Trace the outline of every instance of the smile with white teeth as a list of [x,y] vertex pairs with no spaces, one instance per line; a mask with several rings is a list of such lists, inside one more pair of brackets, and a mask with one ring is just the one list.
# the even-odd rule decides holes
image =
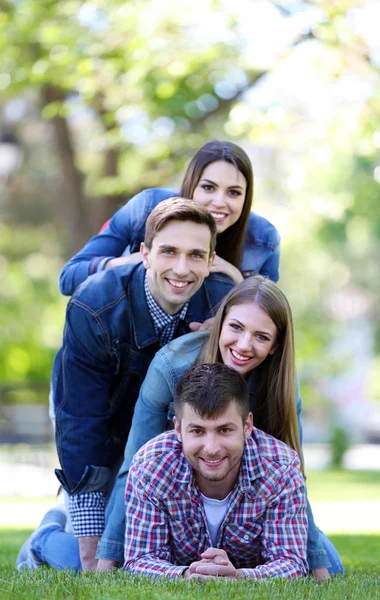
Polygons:
[[215,464],[221,462],[222,459],[221,458],[216,460],[210,460],[202,458],[203,461],[210,464]]
[[238,360],[243,361],[247,361],[251,359],[251,357],[243,356],[236,351],[232,349],[231,350],[231,354]]
[[211,211],[210,211],[212,216],[214,217],[215,221],[222,220],[228,215],[224,213],[218,213]]
[[173,286],[177,288],[182,288],[186,287],[189,283],[188,281],[180,281],[176,280],[168,279],[168,282]]

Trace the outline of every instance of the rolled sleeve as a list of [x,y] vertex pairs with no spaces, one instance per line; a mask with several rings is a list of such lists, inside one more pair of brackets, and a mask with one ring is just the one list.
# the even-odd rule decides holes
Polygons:
[[69,497],[69,509],[75,537],[89,536],[101,536],[104,529],[105,504],[106,496],[104,492],[91,492],[84,494],[80,494]]

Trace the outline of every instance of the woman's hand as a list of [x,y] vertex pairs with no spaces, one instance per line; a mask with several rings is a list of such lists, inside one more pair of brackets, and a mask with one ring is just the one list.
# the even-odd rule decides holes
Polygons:
[[122,256],[108,260],[105,265],[104,269],[107,270],[107,269],[119,266],[126,264],[136,264],[142,261],[142,257],[139,251],[126,256]]
[[230,263],[220,257],[216,255],[210,270],[212,272],[222,273],[230,277],[237,284],[243,281],[243,277],[239,270]]
[[312,569],[312,572],[318,583],[321,583],[326,580],[330,578],[330,575],[327,568],[321,568]]

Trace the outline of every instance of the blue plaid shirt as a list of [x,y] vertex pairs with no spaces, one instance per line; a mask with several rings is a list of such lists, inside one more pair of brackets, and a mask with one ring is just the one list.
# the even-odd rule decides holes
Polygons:
[[[306,556],[307,524],[305,485],[297,454],[285,444],[258,429],[254,429],[251,437],[246,441],[240,472],[236,484],[229,497],[227,512],[218,532],[215,547],[224,549],[235,567],[242,570],[244,577],[255,579],[274,577],[293,578],[308,575]],[[152,439],[135,454],[128,476],[125,496],[126,518],[125,545],[125,569],[135,574],[158,576],[179,577],[192,562],[200,560],[200,555],[209,547],[213,546],[208,529],[200,492],[195,480],[193,471],[183,454],[182,446],[173,432],[167,432]]]
[[[84,494],[74,495],[69,497],[69,505],[71,518],[74,532],[77,537],[86,536],[101,536],[104,529],[104,516],[106,496],[104,492],[89,492]],[[188,309],[189,303],[185,304],[180,311],[173,315],[166,313],[155,301],[149,289],[146,275],[144,281],[144,288],[149,311],[153,320],[155,330],[161,346],[163,346],[172,340],[179,321],[184,319]]]

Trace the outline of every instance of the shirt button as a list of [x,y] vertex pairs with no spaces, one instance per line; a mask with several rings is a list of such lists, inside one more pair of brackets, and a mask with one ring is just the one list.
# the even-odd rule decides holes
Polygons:
[[244,538],[245,541],[249,541],[249,536],[250,535],[246,534],[245,533]]

